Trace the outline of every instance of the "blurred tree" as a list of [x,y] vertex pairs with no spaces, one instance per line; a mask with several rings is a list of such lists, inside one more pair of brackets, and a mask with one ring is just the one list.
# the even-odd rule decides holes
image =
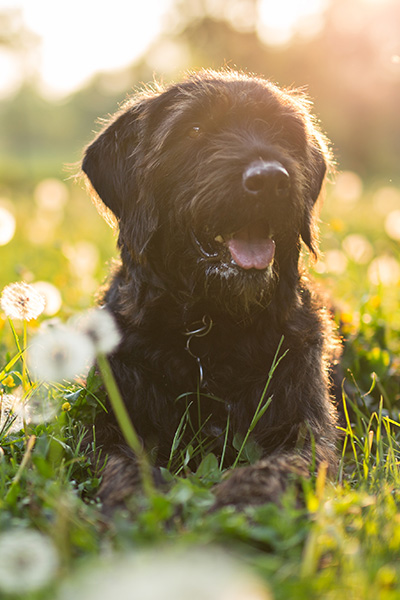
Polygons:
[[[341,167],[355,170],[365,177],[379,176],[399,179],[400,141],[400,121],[398,117],[398,108],[400,104],[400,2],[367,3],[363,0],[331,0],[322,16],[320,29],[316,28],[313,35],[303,35],[300,27],[288,44],[271,45],[260,38],[256,11],[261,4],[255,0],[232,0],[229,4],[204,0],[176,0],[176,10],[179,14],[178,25],[172,35],[184,45],[190,66],[216,68],[226,65],[239,68],[266,76],[282,85],[301,87],[305,86],[315,103],[316,109],[334,145]],[[248,11],[248,19],[239,18]]]
[[[183,70],[192,68],[229,66],[263,75],[284,86],[306,87],[315,104],[315,109],[333,143],[340,168],[355,170],[365,178],[388,178],[399,181],[400,137],[400,120],[398,116],[400,101],[400,4],[397,0],[371,3],[364,0],[331,0],[319,19],[317,27],[294,26],[292,37],[284,44],[274,44],[261,32],[259,17],[263,0],[176,0],[165,30],[143,57],[126,70],[111,74],[99,74],[84,88],[62,102],[54,104],[41,99],[31,81],[13,98],[0,102],[0,163],[31,155],[31,160],[61,167],[63,163],[77,160],[81,149],[92,137],[96,119],[114,111],[127,93],[143,82],[152,81],[154,72],[167,81],[181,76]],[[15,171],[6,168],[5,178]]]

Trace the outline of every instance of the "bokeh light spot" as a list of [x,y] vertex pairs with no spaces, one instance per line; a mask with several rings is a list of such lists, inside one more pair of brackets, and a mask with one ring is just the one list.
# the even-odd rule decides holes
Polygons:
[[400,208],[400,190],[392,186],[386,186],[378,189],[375,193],[373,197],[373,206],[375,211],[382,215],[387,215],[390,211]]
[[346,255],[340,250],[333,249],[326,252],[324,261],[325,267],[325,271],[331,273],[338,274],[342,274],[346,269],[348,262]]
[[41,182],[36,186],[34,193],[34,198],[37,205],[40,208],[47,211],[57,211],[63,209],[68,199],[68,188],[62,181],[52,178],[41,180]]
[[372,259],[373,255],[373,248],[371,244],[364,235],[356,234],[350,234],[343,240],[342,245],[344,250],[349,257],[355,262],[359,264],[366,264]]
[[62,297],[60,291],[54,285],[49,282],[45,281],[38,281],[32,284],[35,289],[45,298],[45,305],[44,314],[48,316],[52,316],[56,314],[60,309],[62,305]]
[[398,284],[400,281],[400,264],[392,255],[383,255],[373,260],[369,266],[368,273],[369,280],[375,285],[381,285],[390,286]]
[[363,184],[361,178],[355,173],[351,171],[344,171],[339,174],[336,180],[336,184],[334,190],[334,197],[345,204],[354,205],[361,198],[363,191]]
[[386,218],[385,223],[385,230],[389,237],[397,241],[400,241],[400,210],[396,210],[389,213]]
[[16,228],[16,221],[14,215],[8,210],[0,205],[0,246],[5,245],[11,241],[14,236]]

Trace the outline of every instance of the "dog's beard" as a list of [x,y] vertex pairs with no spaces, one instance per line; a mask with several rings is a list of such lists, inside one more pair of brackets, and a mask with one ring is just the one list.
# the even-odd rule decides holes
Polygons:
[[211,241],[200,241],[196,234],[192,231],[192,242],[197,254],[197,281],[202,280],[205,297],[219,307],[236,315],[250,314],[259,308],[264,308],[271,302],[278,278],[275,257],[275,244],[269,231],[263,238],[253,239],[246,228],[242,228],[237,234],[223,235],[219,234]]

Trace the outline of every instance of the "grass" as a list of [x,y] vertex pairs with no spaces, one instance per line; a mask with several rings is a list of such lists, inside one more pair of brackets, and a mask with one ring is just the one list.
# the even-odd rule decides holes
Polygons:
[[[225,572],[218,551],[234,560],[234,574],[244,571],[266,587],[253,598],[300,599],[327,598],[394,599],[400,597],[400,475],[399,466],[400,448],[399,381],[400,319],[397,309],[399,286],[367,282],[372,256],[367,264],[349,260],[344,273],[335,275],[328,270],[318,276],[340,301],[338,308],[346,341],[343,363],[346,379],[343,395],[344,414],[339,449],[340,465],[336,481],[327,480],[324,470],[303,484],[305,505],[299,508],[290,489],[279,506],[267,505],[237,513],[228,507],[211,513],[212,485],[222,479],[221,463],[212,453],[204,440],[199,445],[195,434],[191,445],[182,451],[178,446],[184,428],[191,425],[183,419],[174,441],[168,470],[169,488],[164,494],[153,492],[132,502],[135,517],[121,510],[110,523],[103,518],[94,496],[100,480],[85,451],[84,434],[103,402],[99,376],[90,371],[86,387],[79,382],[53,385],[32,383],[24,361],[24,328],[14,321],[14,333],[6,320],[0,324],[0,385],[3,400],[0,433],[0,598],[36,600],[105,597],[108,587],[106,563],[112,566],[111,575],[114,596],[129,597],[125,577],[133,590],[144,568],[155,591],[149,598],[169,598],[168,590],[179,581],[186,591],[174,593],[176,600],[193,595],[199,581],[209,580],[212,591],[206,598],[223,598],[215,592],[219,584],[213,578]],[[340,243],[349,235],[359,231],[383,254],[390,253],[399,258],[399,250],[369,218],[368,211],[348,211],[342,224],[327,212],[323,217],[334,225],[324,227],[324,252],[341,251]],[[29,420],[5,411],[7,398],[23,388],[30,404],[45,402],[54,409],[49,417]],[[61,309],[63,317],[90,304],[82,282],[73,282],[66,266],[57,264],[57,277],[69,287],[67,309]],[[249,439],[235,441],[237,461],[241,464],[257,457]],[[160,552],[166,554],[173,581],[160,574]],[[40,543],[50,542],[54,566],[46,572],[44,561],[47,550]],[[195,453],[200,464],[195,473],[188,474],[185,465]],[[41,534],[33,551],[24,535],[32,530]],[[20,543],[13,560],[7,536],[10,532]],[[38,327],[39,320],[28,323],[27,345]],[[255,421],[268,404],[268,392],[266,388]],[[196,548],[203,558],[187,563],[192,548]],[[215,561],[207,564],[210,546],[218,549]],[[43,572],[42,580],[28,579],[31,566],[37,575]],[[126,558],[129,575],[122,574]],[[91,274],[98,279],[102,273]]]

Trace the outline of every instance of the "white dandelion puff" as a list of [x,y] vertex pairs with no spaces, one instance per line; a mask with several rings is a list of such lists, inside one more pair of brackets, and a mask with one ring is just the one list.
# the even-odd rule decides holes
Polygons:
[[95,350],[92,342],[88,336],[78,331],[66,326],[57,326],[53,327],[48,327],[44,332],[40,333],[33,339],[32,343],[28,349],[28,364],[35,377],[47,381],[54,381],[71,380],[85,372],[94,363],[95,355]]
[[0,590],[5,593],[16,594],[23,594],[36,591],[44,587],[56,576],[59,564],[58,555],[50,539],[42,534],[33,530],[12,529],[0,536]]
[[24,402],[20,402],[14,407],[14,412],[23,422],[36,424],[49,422],[54,418],[59,408],[58,404],[51,394],[48,388],[42,385],[31,388]]
[[87,335],[93,343],[96,353],[109,354],[117,347],[122,337],[119,332],[114,318],[107,309],[93,309],[84,313],[74,320],[75,325],[79,331]]
[[23,417],[21,413],[21,407],[23,407],[22,396],[22,388],[18,388],[11,394],[4,394],[0,395],[0,431],[2,431],[6,426],[9,432],[17,432],[23,429],[24,423]]
[[149,600],[186,600],[190,598],[194,600],[271,600],[271,595],[263,583],[239,563],[224,553],[211,548],[206,550],[189,550],[184,553],[163,551],[134,555],[116,556],[82,572],[80,577],[64,585],[57,600],[107,600],[111,597],[122,598],[130,598],[134,589],[134,597]]
[[8,317],[15,319],[22,319],[28,321],[37,318],[43,311],[45,307],[45,298],[34,287],[24,282],[10,284],[3,289],[0,304],[2,309]]

